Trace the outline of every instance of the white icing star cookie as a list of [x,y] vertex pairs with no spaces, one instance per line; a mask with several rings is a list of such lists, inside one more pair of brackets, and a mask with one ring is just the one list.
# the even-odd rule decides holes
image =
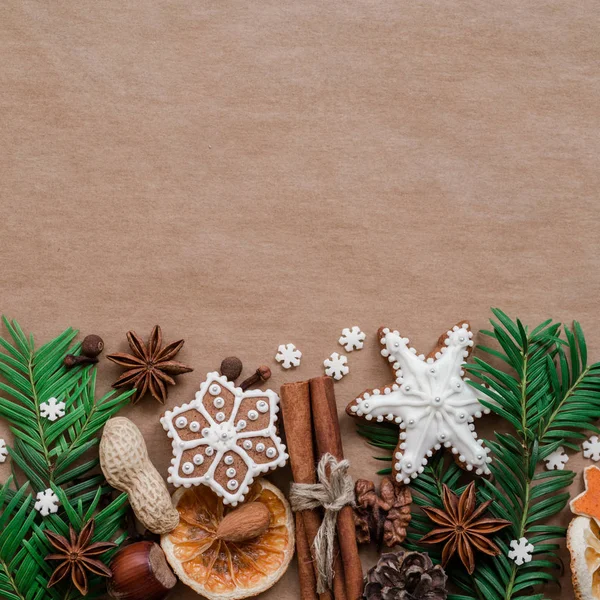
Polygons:
[[161,422],[172,442],[174,454],[169,471],[168,481],[176,486],[206,485],[223,498],[223,502],[234,506],[243,499],[255,477],[277,467],[284,466],[288,457],[285,447],[278,436],[276,426],[279,398],[274,391],[249,390],[245,392],[216,372],[208,374],[194,400],[165,413]]
[[381,422],[385,419],[399,424],[401,429],[399,443],[394,454],[394,469],[397,481],[407,483],[421,473],[434,451],[443,447],[450,448],[467,470],[475,470],[476,474],[489,474],[488,463],[492,461],[487,456],[489,449],[483,447],[475,432],[474,418],[490,411],[479,403],[474,389],[466,383],[462,367],[473,346],[472,335],[468,323],[462,321],[439,339],[436,347],[427,357],[417,354],[414,348],[409,347],[409,340],[400,336],[398,332],[383,328],[379,330],[380,341],[384,348],[380,353],[390,361],[396,379],[394,383],[382,388],[367,390],[347,406],[346,412],[350,415]]

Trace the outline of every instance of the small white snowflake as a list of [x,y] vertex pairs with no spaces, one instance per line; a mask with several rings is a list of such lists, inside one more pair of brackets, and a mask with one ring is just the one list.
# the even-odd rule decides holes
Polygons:
[[5,462],[8,455],[8,451],[7,449],[5,440],[0,438],[0,463],[4,463]]
[[358,326],[354,326],[350,329],[345,327],[342,331],[342,335],[339,339],[339,344],[343,346],[348,353],[354,350],[359,350],[363,348],[363,343],[366,337],[366,334],[362,332]]
[[302,354],[291,342],[286,345],[281,344],[278,348],[278,352],[275,357],[276,361],[281,363],[283,368],[288,369],[292,367],[292,366],[296,367],[300,365],[300,361]]
[[600,460],[600,441],[598,436],[592,436],[588,441],[584,441],[582,445],[583,450],[583,454],[585,458],[590,458],[596,462]]
[[513,540],[509,543],[512,550],[508,552],[508,557],[514,561],[518,565],[532,561],[532,553],[534,550],[534,546],[524,537],[522,537],[518,540]]
[[51,421],[55,421],[59,418],[65,416],[65,403],[61,401],[59,402],[56,398],[52,397],[46,402],[42,402],[40,405],[40,412],[41,416],[46,418]]
[[333,377],[336,380],[340,380],[344,376],[349,373],[349,368],[347,365],[347,357],[342,355],[341,356],[337,353],[333,353],[329,358],[324,360],[325,371],[326,375]]
[[563,447],[559,446],[555,451],[550,454],[544,459],[546,463],[546,468],[549,470],[564,470],[565,464],[568,462],[569,458],[566,454]]
[[33,507],[45,517],[49,514],[53,514],[58,512],[59,501],[58,497],[50,487],[43,492],[39,492],[36,496],[37,501]]

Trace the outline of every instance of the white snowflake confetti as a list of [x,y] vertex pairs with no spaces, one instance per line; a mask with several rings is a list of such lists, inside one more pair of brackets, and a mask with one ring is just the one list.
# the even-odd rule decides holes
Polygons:
[[55,421],[59,418],[65,416],[65,403],[61,401],[59,402],[56,398],[52,397],[46,402],[42,402],[40,405],[40,413],[42,417],[46,418],[51,421]]
[[564,470],[565,464],[568,462],[569,458],[566,454],[563,447],[559,446],[555,451],[550,454],[544,459],[546,463],[547,470]]
[[583,454],[585,458],[590,458],[596,462],[600,460],[600,441],[598,436],[592,436],[588,441],[584,441],[582,445],[583,450]]
[[358,326],[354,326],[350,329],[345,327],[342,331],[342,335],[339,339],[339,344],[343,346],[347,352],[351,352],[354,350],[359,350],[363,348],[363,343],[366,337],[366,334],[362,332]]
[[58,497],[50,487],[43,492],[39,492],[36,496],[37,501],[33,507],[45,517],[58,512],[59,501]]
[[5,440],[0,438],[0,463],[4,463],[5,462],[8,455],[8,451],[7,449]]
[[286,369],[299,366],[302,353],[291,343],[284,345],[283,344],[278,347],[278,352],[275,357],[277,362],[281,363],[282,367]]
[[333,377],[335,380],[339,380],[349,373],[349,368],[347,365],[347,357],[334,352],[329,358],[324,360],[325,371],[326,375]]
[[438,345],[427,357],[409,346],[409,340],[398,333],[383,327],[379,332],[380,342],[384,347],[380,353],[389,361],[395,376],[395,382],[384,387],[367,390],[347,406],[347,414],[381,422],[386,419],[400,425],[399,443],[394,454],[394,470],[397,481],[407,484],[422,472],[433,452],[445,447],[451,450],[470,472],[474,470],[477,475],[489,474],[489,448],[484,448],[475,431],[474,419],[491,412],[479,403],[478,395],[465,378],[464,364],[473,346],[472,335],[468,323],[460,323],[447,332],[440,340]]
[[518,565],[532,561],[532,553],[534,550],[534,546],[524,537],[522,537],[518,540],[513,540],[509,543],[512,550],[508,552],[508,557],[514,561]]

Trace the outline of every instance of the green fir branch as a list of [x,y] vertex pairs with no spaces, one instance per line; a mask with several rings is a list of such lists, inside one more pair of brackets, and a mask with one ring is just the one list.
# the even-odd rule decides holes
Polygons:
[[[119,546],[125,539],[124,526],[128,509],[127,494],[122,494],[113,499],[114,491],[108,486],[99,470],[97,452],[92,452],[99,442],[98,435],[104,424],[128,402],[133,391],[117,395],[113,391],[97,400],[95,395],[96,371],[93,367],[67,369],[62,362],[66,354],[78,354],[81,346],[73,343],[77,332],[71,328],[36,350],[32,336],[26,337],[18,323],[2,318],[11,340],[0,338],[0,415],[8,422],[15,441],[9,449],[13,474],[0,489],[0,597],[10,600],[75,600],[81,598],[79,591],[66,580],[51,589],[47,587],[54,566],[43,559],[53,550],[44,533],[45,528],[67,537],[71,524],[78,532],[91,517],[95,520],[94,541],[112,540]],[[58,512],[43,518],[34,507],[36,493],[50,487],[60,500]],[[65,402],[65,415],[53,422],[41,416],[41,404],[53,397]],[[91,577],[89,599],[104,597],[107,583],[101,577]],[[15,490],[17,469],[29,480]],[[116,549],[103,554],[99,559],[109,562]]]

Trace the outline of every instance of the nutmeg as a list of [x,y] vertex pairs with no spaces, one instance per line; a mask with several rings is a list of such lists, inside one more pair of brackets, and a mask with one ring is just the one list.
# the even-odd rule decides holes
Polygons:
[[177,579],[168,565],[164,553],[158,544],[148,541],[140,541],[124,547],[116,553],[110,565],[113,576],[108,580],[107,589],[110,597],[120,600],[162,600],[166,598],[171,590],[177,583]]

